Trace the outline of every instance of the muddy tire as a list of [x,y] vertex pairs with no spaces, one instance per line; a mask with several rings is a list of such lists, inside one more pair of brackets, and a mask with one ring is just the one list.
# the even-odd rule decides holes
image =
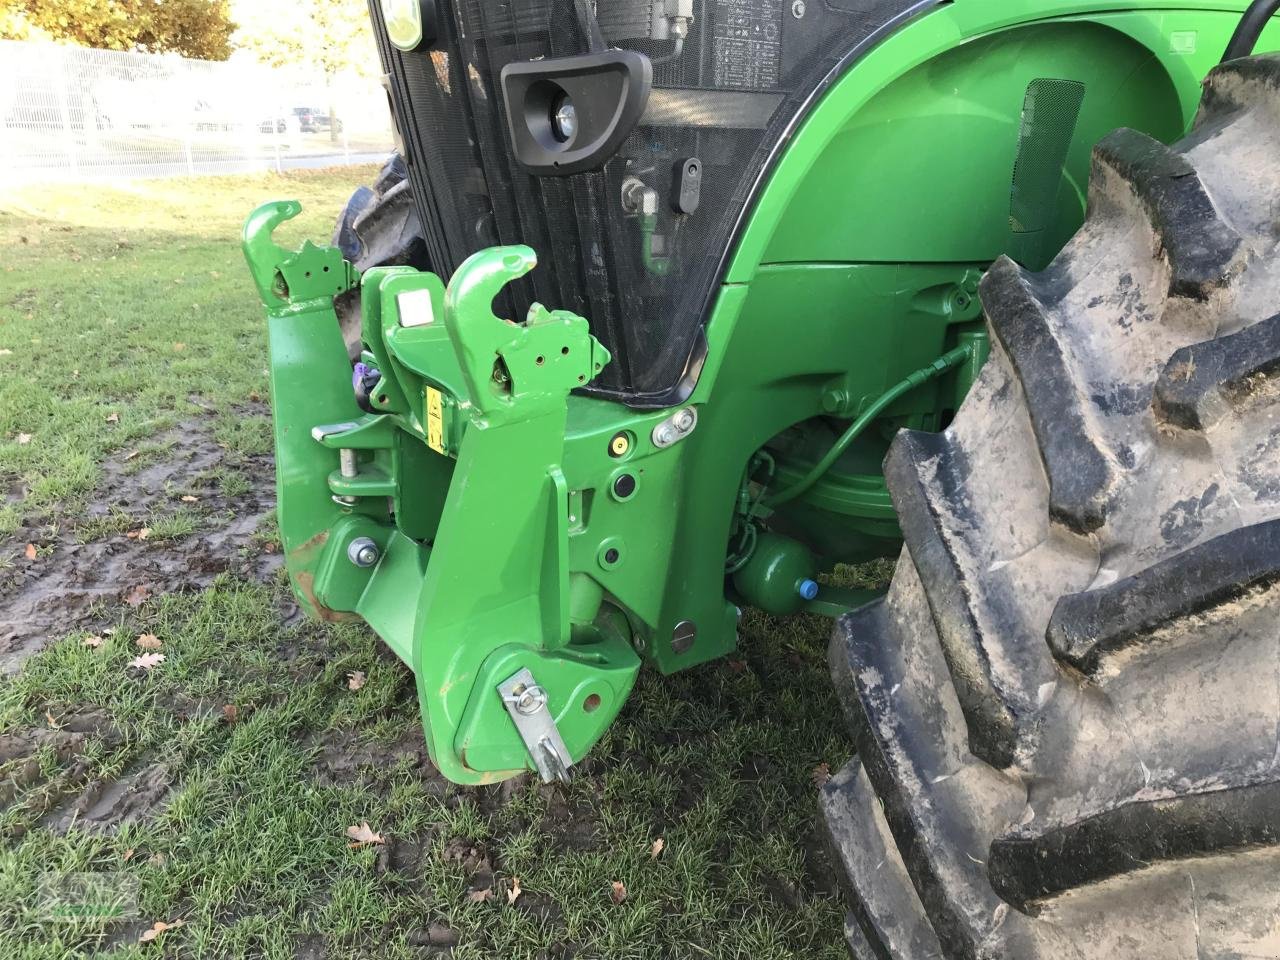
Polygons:
[[[428,270],[426,245],[404,159],[396,153],[384,165],[372,186],[361,186],[352,194],[337,221],[332,241],[361,272],[376,266],[408,265]],[[358,288],[335,299],[335,305],[351,359],[357,359],[360,349],[360,314]]]
[[981,289],[992,338],[992,357],[951,428],[941,435],[902,433],[885,464],[906,542],[887,598],[840,621],[830,647],[831,668],[854,729],[859,756],[823,789],[823,811],[851,893],[849,940],[855,956],[871,958],[1198,958],[1280,957],[1280,298],[1280,56],[1232,62],[1210,75],[1194,132],[1171,149],[1128,129],[1108,136],[1096,149],[1087,223],[1045,273],[1028,274],[1006,258],[994,264]]

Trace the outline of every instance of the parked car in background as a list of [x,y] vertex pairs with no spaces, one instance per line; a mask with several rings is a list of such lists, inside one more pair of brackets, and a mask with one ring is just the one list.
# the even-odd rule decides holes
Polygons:
[[313,132],[328,131],[332,128],[335,132],[342,132],[342,121],[336,117],[332,117],[327,109],[311,107],[294,107],[291,112],[298,122],[301,132]]

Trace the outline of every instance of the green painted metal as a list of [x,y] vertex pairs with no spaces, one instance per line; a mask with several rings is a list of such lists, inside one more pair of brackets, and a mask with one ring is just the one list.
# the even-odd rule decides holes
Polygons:
[[[459,783],[491,782],[533,765],[496,687],[523,667],[548,691],[551,714],[574,761],[591,748],[624,704],[642,660],[667,673],[707,661],[733,649],[741,600],[783,613],[804,609],[833,615],[867,599],[867,593],[826,588],[806,602],[796,586],[825,565],[893,554],[900,539],[879,465],[897,428],[943,429],[986,357],[976,283],[989,261],[1006,251],[1038,266],[1082,220],[1092,144],[1111,128],[1131,125],[1168,141],[1182,134],[1194,114],[1200,80],[1222,54],[1244,2],[1073,2],[957,0],[913,21],[869,53],[832,86],[791,138],[739,233],[707,327],[708,358],[691,399],[697,429],[669,447],[654,442],[654,429],[685,408],[643,412],[572,392],[610,361],[581,316],[538,307],[518,323],[493,315],[493,295],[536,263],[525,246],[479,251],[448,280],[403,267],[373,269],[359,279],[335,251],[308,245],[290,254],[271,241],[271,230],[298,212],[297,203],[266,204],[246,223],[244,248],[268,314],[281,529],[295,591],[312,614],[363,617],[414,671],[432,760]],[[1011,186],[1030,88],[1045,80],[1084,85],[1079,114],[1061,142],[1066,164],[1058,185],[1035,180],[1017,202],[1042,208],[1012,217]],[[367,412],[357,408],[330,297],[360,281],[365,361],[381,373]],[[358,537],[372,539],[380,555],[372,567],[354,565],[347,549]],[[1271,28],[1258,49],[1276,49],[1280,31]]]

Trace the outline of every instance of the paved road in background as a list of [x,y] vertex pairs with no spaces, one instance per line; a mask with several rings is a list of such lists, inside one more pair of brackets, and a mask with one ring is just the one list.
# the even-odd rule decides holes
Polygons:
[[[75,171],[68,167],[58,168],[19,168],[6,171],[5,179],[44,181],[81,181],[107,179],[135,179],[183,177],[192,175],[191,170],[185,162],[176,162],[96,165],[81,163]],[[301,156],[280,156],[278,170],[310,169],[353,164],[382,163],[392,151],[388,151],[321,154]],[[274,157],[255,160],[235,160],[194,163],[194,176],[248,173],[277,169]]]

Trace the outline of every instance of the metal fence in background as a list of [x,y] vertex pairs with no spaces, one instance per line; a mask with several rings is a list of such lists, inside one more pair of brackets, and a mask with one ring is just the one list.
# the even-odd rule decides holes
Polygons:
[[0,178],[7,180],[88,180],[108,178],[186,176],[300,168],[379,160],[392,150],[393,138],[387,98],[376,81],[355,76],[326,77],[296,70],[270,69],[252,62],[204,62],[174,56],[98,50],[47,43],[0,41]]

